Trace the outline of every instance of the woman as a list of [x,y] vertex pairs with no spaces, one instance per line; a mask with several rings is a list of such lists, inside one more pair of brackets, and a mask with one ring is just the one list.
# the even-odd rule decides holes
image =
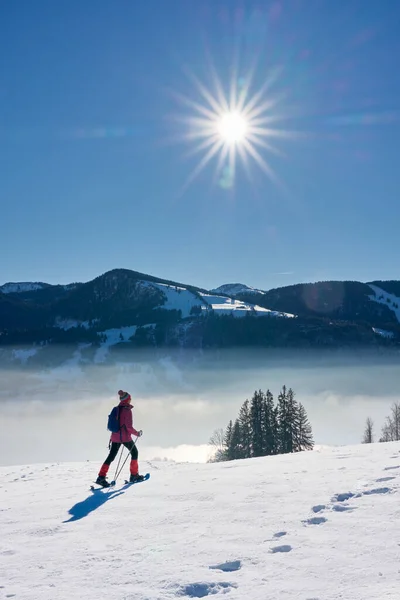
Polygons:
[[106,479],[110,464],[115,459],[122,443],[131,452],[130,470],[130,482],[134,483],[143,480],[143,476],[138,474],[138,451],[136,446],[132,439],[132,435],[139,437],[142,435],[142,430],[138,431],[133,427],[132,412],[131,397],[129,393],[120,390],[118,393],[120,398],[119,407],[119,421],[120,429],[117,433],[112,433],[110,440],[111,444],[110,451],[99,472],[96,483],[104,487],[109,487],[110,483]]

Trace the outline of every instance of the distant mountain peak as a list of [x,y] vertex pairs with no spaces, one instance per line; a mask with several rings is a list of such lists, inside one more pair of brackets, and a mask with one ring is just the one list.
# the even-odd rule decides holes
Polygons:
[[241,283],[227,283],[229,284],[224,284],[210,291],[213,293],[225,294],[230,296],[234,296],[239,294],[248,293],[259,293],[263,294],[264,292]]

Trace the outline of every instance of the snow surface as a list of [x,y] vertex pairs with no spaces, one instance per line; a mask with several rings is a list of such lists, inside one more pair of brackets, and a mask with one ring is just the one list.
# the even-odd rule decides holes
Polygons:
[[115,328],[106,330],[98,333],[101,335],[105,335],[106,339],[100,346],[97,350],[94,357],[94,363],[100,363],[105,362],[111,346],[121,343],[128,342],[131,337],[136,333],[137,326],[126,326],[128,327]]
[[372,328],[375,333],[383,337],[388,338],[392,338],[394,337],[394,333],[390,331],[385,330],[378,328],[372,327],[374,328]]
[[47,286],[41,283],[27,282],[20,282],[16,283],[10,282],[0,286],[0,292],[5,294],[12,293],[20,293],[38,290],[42,289]]
[[255,305],[250,304],[230,298],[210,294],[200,293],[202,297],[208,305],[206,309],[211,309],[218,314],[231,314],[237,317],[242,317],[249,313],[259,316],[269,316],[278,317],[295,318],[293,314],[275,311]]
[[191,308],[201,306],[201,300],[194,294],[186,288],[159,283],[147,282],[148,286],[154,287],[160,290],[166,298],[166,302],[161,307],[168,310],[181,310],[182,318],[186,318],[190,316]]
[[[400,596],[400,515],[399,502],[400,474],[400,443],[389,443],[333,448],[320,448],[312,452],[215,464],[180,464],[161,461],[141,462],[141,472],[151,472],[151,480],[131,487],[124,486],[123,477],[127,475],[127,465],[115,488],[91,492],[89,488],[108,449],[100,449],[97,463],[42,464],[0,468],[0,597],[22,600],[92,600],[105,597],[110,600],[160,600],[187,599],[226,594],[233,600],[398,600]],[[115,462],[110,471],[110,478],[114,477]]]
[[[89,321],[79,321],[74,319],[70,319],[58,317],[55,320],[54,326],[64,330],[68,330],[73,328],[82,327],[86,329],[90,329]],[[95,319],[91,322],[94,324],[97,323],[100,319]]]
[[383,290],[377,286],[372,284],[368,284],[370,288],[375,292],[375,296],[368,296],[370,300],[383,304],[393,311],[399,323],[400,321],[400,298]]

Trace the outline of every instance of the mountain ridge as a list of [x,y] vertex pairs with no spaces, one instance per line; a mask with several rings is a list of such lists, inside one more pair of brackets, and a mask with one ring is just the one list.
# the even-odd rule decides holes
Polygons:
[[[354,281],[328,281],[296,284],[263,291],[239,283],[223,285],[211,290],[158,277],[127,269],[113,269],[87,282],[56,285],[34,282],[8,283],[0,287],[0,344],[100,343],[111,329],[114,340],[116,331],[121,329],[120,341],[134,346],[229,347],[235,346],[292,347],[339,347],[343,345],[400,345],[400,282],[394,280],[365,283]],[[128,330],[134,333],[127,339],[123,338]]]

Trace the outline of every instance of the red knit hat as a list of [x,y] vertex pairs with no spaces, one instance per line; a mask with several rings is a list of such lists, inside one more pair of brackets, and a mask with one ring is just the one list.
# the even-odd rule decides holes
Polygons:
[[120,402],[122,402],[126,401],[130,399],[130,394],[122,390],[120,390],[119,389],[118,394],[120,398]]

